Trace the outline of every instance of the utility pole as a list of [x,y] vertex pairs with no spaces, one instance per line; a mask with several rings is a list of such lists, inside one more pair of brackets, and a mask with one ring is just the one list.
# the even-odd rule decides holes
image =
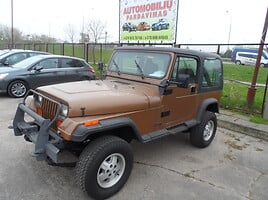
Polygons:
[[14,34],[13,19],[13,0],[11,0],[11,50],[14,46]]
[[247,106],[250,107],[253,105],[256,92],[256,85],[258,74],[259,69],[264,45],[267,31],[268,23],[268,6],[267,9],[265,21],[261,39],[259,49],[254,72],[251,85],[249,89],[248,87],[247,102]]

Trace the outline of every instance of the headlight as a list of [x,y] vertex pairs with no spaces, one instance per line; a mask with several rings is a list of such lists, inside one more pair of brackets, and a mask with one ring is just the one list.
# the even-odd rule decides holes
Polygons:
[[36,100],[38,104],[40,104],[41,105],[43,97],[39,95],[38,95]]
[[68,106],[67,106],[63,104],[62,103],[60,110],[60,114],[61,116],[66,117],[68,116]]
[[34,95],[35,102],[38,107],[41,106],[43,97],[39,95]]
[[2,73],[4,74],[0,74],[0,80],[5,78],[8,74],[9,73]]

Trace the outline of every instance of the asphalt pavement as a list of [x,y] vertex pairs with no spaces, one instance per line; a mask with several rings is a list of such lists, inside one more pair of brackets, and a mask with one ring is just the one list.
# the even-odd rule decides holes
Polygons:
[[[134,141],[131,145],[134,153],[134,166],[130,177],[123,189],[110,199],[115,200],[161,200],[165,199],[176,200],[224,200],[228,199],[237,200],[268,200],[267,190],[268,182],[268,142],[257,135],[248,136],[240,133],[244,130],[248,133],[258,130],[262,131],[262,135],[267,134],[268,126],[250,123],[247,117],[234,114],[223,110],[218,116],[219,125],[215,139],[210,146],[204,149],[199,149],[190,145],[188,133],[169,136],[146,144],[141,144]],[[0,200],[73,200],[78,199],[83,200],[90,199],[75,185],[73,168],[69,168],[50,166],[45,162],[38,162],[31,155],[33,148],[32,144],[24,141],[22,137],[15,137],[12,130],[7,128],[12,122],[17,104],[22,99],[13,99],[0,95]]]

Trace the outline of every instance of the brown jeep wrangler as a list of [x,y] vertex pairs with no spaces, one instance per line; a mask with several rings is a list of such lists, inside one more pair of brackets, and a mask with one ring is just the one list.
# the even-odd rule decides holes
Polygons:
[[37,88],[34,92],[32,89],[18,106],[13,123],[15,136],[24,135],[25,140],[35,143],[34,154],[38,160],[48,160],[56,164],[76,162],[76,180],[83,190],[90,196],[97,199],[107,198],[114,194],[121,189],[127,180],[131,172],[133,164],[133,154],[129,143],[134,139],[144,143],[169,135],[187,131],[190,131],[190,141],[194,146],[202,148],[208,146],[214,138],[217,126],[216,112],[219,112],[219,102],[223,85],[222,59],[217,55],[196,51],[174,48],[142,47],[120,47],[115,49],[105,74],[105,80],[84,81],[52,85]]

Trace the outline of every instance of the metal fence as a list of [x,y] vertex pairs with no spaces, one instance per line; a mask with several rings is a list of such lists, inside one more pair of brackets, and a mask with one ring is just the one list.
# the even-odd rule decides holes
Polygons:
[[[122,45],[118,43],[32,43],[18,44],[18,43],[13,45],[13,49],[20,49],[41,51],[48,52],[54,54],[65,55],[77,57],[85,59],[87,62],[95,64],[101,62],[108,63],[110,57],[114,48]],[[227,57],[222,60],[229,62],[231,55],[231,49],[235,47],[254,48],[258,48],[259,44],[257,43],[241,43],[239,44],[178,44],[173,46],[181,48],[193,49],[201,51],[211,52],[219,54],[223,57]],[[234,109],[238,109],[239,111],[259,113],[263,112],[263,106],[260,108],[246,109],[242,105],[242,110],[240,106],[229,107],[227,108]],[[263,96],[262,100],[258,100],[258,104],[263,104],[265,98],[265,94],[259,94],[267,91],[267,82],[263,91],[263,87],[258,90],[259,96]],[[234,89],[232,86],[229,91],[229,96],[234,96],[233,98],[240,98],[244,99],[238,104],[246,103],[246,93],[241,97],[236,97],[231,93],[235,93]],[[0,44],[0,49],[11,49],[12,46],[9,44]],[[241,84],[241,87],[248,87],[242,83],[236,82],[231,85]],[[145,46],[153,46],[149,44],[138,44]],[[138,45],[136,44],[123,44],[126,45]],[[227,83],[225,87],[227,88],[229,84]],[[265,45],[267,51],[267,42]],[[240,100],[233,99],[238,102]]]
[[[66,55],[78,57],[85,59],[88,62],[94,62],[92,63],[101,62],[108,62],[106,55],[115,47],[122,45],[118,43],[16,43],[12,46],[11,44],[0,44],[0,49],[24,49],[40,51],[48,52],[53,54]],[[258,48],[259,43],[241,43],[235,44],[177,44],[173,46],[180,48],[185,48],[216,53],[223,56],[229,58],[227,57],[231,56],[225,53],[235,47]],[[143,46],[147,45],[151,46],[154,44],[137,44]],[[135,43],[123,44],[126,45],[138,45]],[[265,44],[267,50],[268,43]]]

